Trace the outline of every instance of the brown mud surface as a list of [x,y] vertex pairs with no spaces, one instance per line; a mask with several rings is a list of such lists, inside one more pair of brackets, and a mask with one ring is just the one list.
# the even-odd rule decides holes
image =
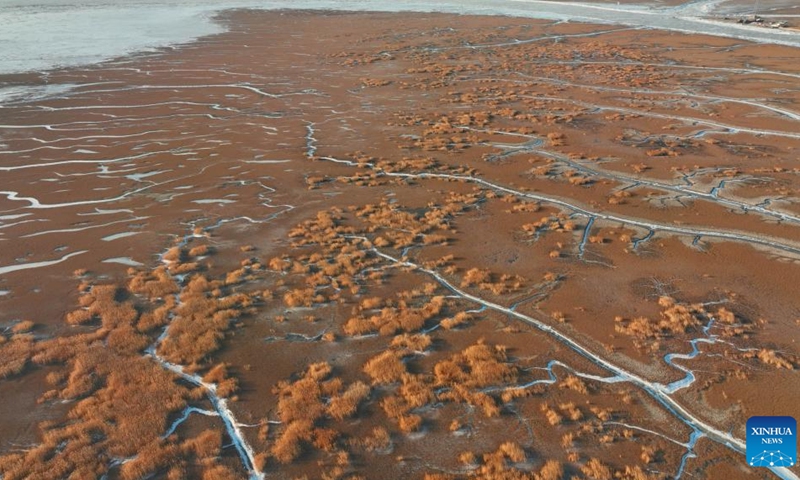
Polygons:
[[221,17],[231,30],[187,45],[83,68],[0,78],[0,85],[74,84],[69,93],[0,107],[0,456],[0,478],[33,478],[469,478],[766,478],[769,470],[747,468],[743,451],[744,425],[749,415],[798,415],[800,285],[800,54],[793,48],[621,27],[440,14],[405,14],[238,11]]

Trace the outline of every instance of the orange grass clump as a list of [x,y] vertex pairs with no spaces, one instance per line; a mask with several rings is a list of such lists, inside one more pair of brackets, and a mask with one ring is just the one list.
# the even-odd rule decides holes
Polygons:
[[50,380],[59,384],[57,388],[45,394],[44,398],[58,398],[75,401],[65,420],[42,426],[42,443],[23,453],[15,453],[0,457],[0,473],[8,480],[27,478],[48,479],[95,477],[107,472],[110,458],[125,458],[137,455],[142,457],[145,446],[151,442],[157,441],[165,430],[167,416],[185,406],[188,392],[176,383],[173,374],[135,353],[106,346],[103,338],[106,333],[101,332],[56,339],[38,343],[32,361],[37,364],[66,364],[69,373],[66,377],[52,376]]
[[[501,444],[496,451],[483,454],[479,457],[472,452],[462,452],[459,456],[459,461],[473,470],[468,474],[469,478],[516,480],[528,480],[536,477],[526,470],[519,468],[521,464],[527,460],[527,453],[515,442],[508,441]],[[433,478],[427,474],[425,478]]]
[[27,333],[31,331],[35,325],[33,321],[29,320],[24,320],[14,324],[11,328],[11,332],[14,334],[18,334]]
[[15,334],[9,337],[0,334],[0,378],[4,378],[19,374],[23,371],[28,364],[34,352],[34,343],[33,336],[25,334]]
[[128,288],[132,293],[143,295],[150,299],[162,298],[178,292],[178,286],[169,274],[165,266],[160,266],[153,270],[137,272],[130,280],[128,284]]
[[238,390],[238,380],[235,378],[228,375],[228,364],[220,363],[209,370],[203,377],[204,382],[208,383],[212,383],[216,385],[217,393],[219,396],[224,398],[229,397]]
[[492,347],[480,341],[476,344],[468,347],[464,351],[454,354],[449,359],[438,362],[434,368],[437,383],[443,385],[460,385],[471,388],[478,388],[515,382],[518,374],[516,367],[507,360],[506,350],[504,346],[498,345]]
[[175,317],[170,323],[166,336],[159,348],[159,353],[174,363],[184,364],[197,363],[219,348],[221,341],[233,320],[239,318],[254,301],[248,294],[236,293],[226,296],[217,296],[218,282],[209,282],[203,275],[195,275],[179,295],[181,303],[173,310]]
[[401,334],[393,338],[391,344],[393,348],[419,353],[424,352],[432,343],[431,336],[424,334]]
[[402,376],[407,370],[401,359],[401,354],[395,351],[387,350],[368,360],[363,369],[372,379],[373,384],[386,384],[395,382],[400,380]]
[[354,415],[359,406],[370,394],[370,387],[361,382],[354,382],[345,388],[341,379],[331,376],[332,370],[329,364],[322,362],[309,365],[303,375],[294,382],[283,381],[278,383],[273,391],[278,395],[278,415],[282,423],[282,427],[277,439],[270,450],[271,455],[280,463],[290,463],[301,454],[304,445],[331,452],[335,451],[339,432],[323,425],[329,420],[339,421]]
[[348,387],[342,394],[331,398],[330,402],[327,407],[327,413],[336,420],[340,420],[352,416],[356,411],[360,403],[367,398],[371,390],[369,386],[361,382],[355,382]]
[[398,332],[413,332],[422,328],[426,322],[440,315],[446,304],[445,297],[435,296],[428,302],[418,307],[409,307],[405,301],[398,302],[396,306],[383,308],[379,314],[368,316],[356,316],[349,319],[342,327],[346,335],[354,336],[377,332],[383,335],[393,335]]
[[719,308],[715,314],[706,311],[702,304],[690,304],[680,303],[671,297],[663,296],[658,299],[658,304],[662,309],[657,320],[646,317],[639,317],[628,319],[621,316],[615,317],[615,331],[635,337],[640,340],[666,338],[695,331],[712,318],[720,320],[716,325],[721,328],[721,335],[727,337],[745,335],[752,331],[753,326],[737,322],[735,314],[724,308]]
[[472,268],[465,273],[461,283],[461,288],[475,286],[482,290],[490,291],[496,295],[499,295],[516,291],[522,288],[524,279],[516,275],[503,274],[498,276],[493,274],[486,269]]
[[612,472],[610,468],[602,462],[596,458],[592,458],[581,467],[581,472],[589,478],[593,480],[612,480]]

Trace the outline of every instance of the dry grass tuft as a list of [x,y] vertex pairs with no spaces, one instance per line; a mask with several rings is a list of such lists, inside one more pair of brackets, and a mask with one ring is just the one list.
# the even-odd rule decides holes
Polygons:
[[413,414],[405,415],[398,418],[398,425],[401,431],[408,433],[417,431],[421,428],[423,421],[419,415]]
[[558,385],[562,388],[565,388],[585,395],[589,392],[585,382],[579,378],[574,375],[570,374]]
[[332,398],[327,408],[327,412],[333,419],[340,420],[352,416],[356,411],[360,403],[367,398],[371,390],[369,386],[361,382],[355,382],[348,387],[341,395]]
[[441,361],[433,368],[437,384],[444,385],[459,385],[470,388],[478,388],[515,382],[518,374],[516,367],[507,361],[506,348],[500,345],[492,346],[480,342],[467,348],[463,351],[452,355],[449,359]]
[[16,334],[27,333],[31,331],[35,325],[33,321],[29,320],[24,320],[14,324],[11,328],[11,333]]
[[583,466],[581,468],[581,472],[590,479],[595,480],[612,480],[612,473],[611,469],[596,458],[592,458]]
[[374,428],[371,434],[358,443],[367,451],[371,452],[375,451],[388,452],[392,447],[392,443],[391,436],[385,428],[379,426]]
[[[334,421],[340,421],[355,414],[359,406],[370,394],[371,388],[362,382],[354,382],[345,388],[341,379],[332,375],[332,369],[329,364],[322,362],[309,365],[303,375],[293,382],[279,382],[273,390],[278,396],[278,415],[282,423],[278,436],[270,451],[271,455],[280,463],[291,463],[301,454],[304,446],[317,448],[329,452],[337,451],[337,443],[340,435],[337,430],[326,427],[325,424]],[[265,428],[259,434],[265,441],[269,431]]]
[[535,480],[561,480],[564,476],[564,471],[563,467],[559,461],[553,460],[548,460],[540,470],[535,476]]
[[356,316],[351,318],[344,324],[343,329],[346,335],[354,336],[377,332],[383,335],[393,335],[399,332],[404,332],[408,333],[417,331],[423,327],[426,322],[440,315],[447,304],[443,296],[435,296],[428,302],[418,307],[409,307],[405,301],[399,301],[395,307],[384,307],[379,314],[367,317],[363,316]]
[[8,338],[0,334],[0,367],[0,378],[4,378],[13,376],[22,373],[34,354],[34,342],[32,336],[24,334],[16,334]]
[[311,441],[313,422],[309,420],[297,420],[289,424],[271,448],[271,452],[277,461],[284,464],[290,463],[299,456],[302,450],[301,442],[306,442]]
[[391,347],[402,351],[404,350],[414,352],[424,352],[432,343],[431,337],[426,334],[404,334],[393,337],[391,344]]
[[167,271],[166,267],[160,266],[153,270],[138,272],[129,280],[128,289],[135,294],[143,295],[152,300],[159,299],[178,292],[179,288]]
[[372,379],[373,384],[386,384],[399,381],[406,372],[406,368],[401,359],[401,354],[395,351],[387,350],[368,360],[363,369]]
[[226,296],[218,296],[217,290],[220,285],[216,282],[209,282],[204,276],[196,274],[180,294],[180,304],[173,310],[175,317],[170,323],[166,336],[159,348],[159,353],[172,362],[180,364],[198,363],[219,348],[221,341],[232,322],[240,317],[254,301],[249,294],[237,293]]
[[225,398],[229,397],[238,390],[238,380],[234,377],[229,376],[228,365],[221,362],[209,370],[203,377],[204,382],[215,384],[217,393],[220,397]]

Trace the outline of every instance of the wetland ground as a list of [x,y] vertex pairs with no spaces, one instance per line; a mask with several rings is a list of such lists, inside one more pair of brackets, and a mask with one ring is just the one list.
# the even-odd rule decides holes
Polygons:
[[227,31],[186,44],[87,66],[1,76],[0,83],[38,94],[9,100],[0,107],[0,394],[0,475],[5,480],[28,478],[427,478],[797,478],[797,469],[748,468],[744,454],[744,423],[750,415],[798,415],[800,299],[800,181],[800,66],[796,47],[615,25],[452,14],[237,10],[219,16]]

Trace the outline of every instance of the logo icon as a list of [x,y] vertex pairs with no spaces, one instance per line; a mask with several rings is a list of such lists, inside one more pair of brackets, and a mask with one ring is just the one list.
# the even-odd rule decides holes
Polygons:
[[746,454],[748,466],[757,467],[793,467],[797,461],[797,422],[793,417],[785,416],[754,416],[747,420]]

